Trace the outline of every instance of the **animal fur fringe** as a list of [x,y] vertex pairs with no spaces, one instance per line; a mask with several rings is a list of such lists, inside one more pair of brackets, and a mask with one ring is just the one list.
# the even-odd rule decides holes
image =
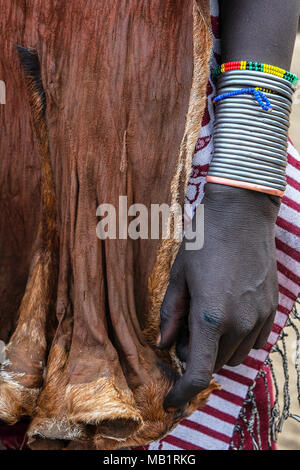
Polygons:
[[[144,423],[137,407],[132,393],[129,388],[125,391],[119,389],[112,378],[101,378],[94,382],[85,384],[75,385],[68,384],[67,363],[67,356],[64,350],[57,344],[52,347],[49,357],[49,367],[45,380],[45,384],[37,404],[34,417],[28,432],[31,442],[38,436],[50,439],[61,439],[70,440],[75,439],[86,440],[90,435],[92,425],[94,428],[93,433],[98,428],[101,435],[123,441],[130,434],[137,431]],[[85,427],[89,426],[90,432]]]
[[22,385],[18,382],[18,374],[14,374],[4,371],[8,361],[3,364],[0,373],[0,419],[12,425],[18,422],[21,416],[27,415],[31,416],[34,412],[36,402],[39,392],[39,388],[29,388]]
[[25,73],[31,120],[41,163],[41,220],[36,245],[36,252],[33,258],[29,278],[19,311],[19,315],[17,327],[6,348],[6,361],[3,366],[0,375],[0,418],[12,424],[19,420],[24,415],[32,415],[36,404],[36,400],[42,383],[46,357],[47,342],[54,325],[58,262],[58,236],[56,226],[56,203],[45,115],[46,104],[44,91],[42,86],[39,61],[36,51],[17,46],[17,48]]
[[94,439],[95,448],[99,450],[115,450],[121,447],[131,447],[142,446],[154,441],[161,439],[172,431],[182,419],[189,416],[198,409],[204,407],[212,391],[221,388],[213,379],[210,385],[207,389],[200,393],[182,410],[178,410],[174,412],[166,412],[162,405],[164,398],[170,389],[170,384],[166,381],[160,388],[154,383],[142,387],[135,396],[136,401],[143,417],[144,424],[138,432],[134,433],[122,442],[112,439],[106,439],[96,432]]

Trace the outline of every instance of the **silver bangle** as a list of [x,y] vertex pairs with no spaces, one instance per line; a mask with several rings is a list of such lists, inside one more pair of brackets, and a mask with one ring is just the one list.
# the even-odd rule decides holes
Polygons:
[[235,157],[236,159],[240,159],[249,161],[250,162],[256,160],[257,160],[258,165],[263,161],[267,162],[274,165],[274,164],[279,166],[278,167],[286,168],[286,160],[279,159],[275,157],[271,157],[259,155],[255,155],[255,157],[252,155],[245,153],[241,153],[236,150],[232,151],[227,151],[227,149],[223,149],[214,153],[214,157],[227,159],[225,158],[231,158]]
[[235,74],[235,75],[219,77],[218,86],[221,87],[222,83],[230,82],[231,83],[247,83],[252,84],[256,87],[260,87],[273,90],[273,86],[275,90],[280,89],[288,94],[293,93],[294,89],[288,85],[284,83],[279,81],[275,81],[268,79],[264,79],[253,77],[247,78],[246,74],[242,76],[241,75]]
[[[268,172],[265,173],[267,174],[260,174],[259,170],[256,170],[252,171],[249,169],[241,170],[241,168],[235,169],[224,167],[220,164],[215,164],[211,163],[212,168],[211,171],[217,172],[221,172],[226,173],[227,177],[231,177],[227,175],[232,175],[250,177],[255,177],[261,184],[261,181],[266,181],[274,183],[280,185],[284,186],[283,185],[285,181],[285,178],[281,178],[279,175],[276,177],[270,175],[270,173],[268,177]],[[211,172],[208,173],[211,174]]]
[[246,141],[259,142],[266,143],[271,146],[275,147],[280,146],[286,149],[288,148],[288,142],[272,135],[257,133],[253,131],[252,132],[240,129],[225,129],[221,128],[219,129],[215,128],[214,136],[220,136],[224,138],[229,137],[237,138],[237,136],[242,138]]
[[[281,83],[286,86],[290,87],[293,93],[294,92],[296,88],[295,87],[292,83],[285,79],[265,72],[251,70],[251,77],[255,77],[269,81],[270,80],[274,82],[275,83]],[[248,70],[233,70],[231,71],[227,71],[226,74],[228,77],[237,76],[242,78],[245,77],[247,78],[248,74]]]
[[[218,86],[219,84],[219,89],[221,88],[225,88],[226,84],[228,86],[237,86],[241,88],[254,87],[258,87],[267,88],[281,95],[290,100],[291,100],[291,94],[289,89],[285,89],[282,85],[267,84],[261,81],[256,81],[255,79],[251,80],[252,79],[246,80],[244,79],[236,80],[229,78],[223,78],[219,81]],[[271,94],[272,96],[272,93],[268,93]],[[268,92],[263,92],[266,93]]]
[[219,109],[215,112],[216,117],[218,115],[226,117],[230,117],[239,119],[241,117],[246,119],[252,116],[256,122],[263,122],[272,125],[273,121],[275,125],[284,129],[289,129],[289,122],[287,119],[283,119],[276,116],[272,115],[270,119],[266,117],[266,113],[244,110],[238,112],[234,111],[228,112],[227,110]]
[[[216,105],[216,111],[221,109],[224,110],[234,110],[232,111],[233,113],[235,109],[241,112],[246,110],[247,111],[252,111],[256,113],[257,115],[261,115],[260,111],[257,110],[257,103],[255,102],[247,104],[242,103],[244,104],[241,108],[241,103],[235,102],[235,100],[228,100],[226,101],[217,102]],[[289,113],[281,108],[277,106],[272,106],[272,116],[280,117],[281,118],[287,120],[289,119]]]
[[[291,110],[292,102],[291,100],[286,98],[283,96],[273,93],[271,93],[263,92],[266,97],[268,98],[272,105],[278,104],[280,107],[284,107],[287,110]],[[244,95],[240,95],[233,97],[228,98],[225,100],[235,100],[242,99],[247,100],[253,102],[255,102],[255,98],[250,95],[246,94]],[[226,93],[230,91],[237,90],[238,90],[242,87],[236,86],[232,87],[228,86],[219,90],[219,95],[222,91],[222,93]]]
[[229,137],[226,139],[218,137],[214,137],[214,142],[216,146],[221,143],[223,149],[245,150],[250,154],[256,154],[254,153],[262,154],[266,156],[274,156],[276,159],[276,155],[279,159],[286,156],[286,149],[279,150],[274,148],[274,150],[269,146],[258,144],[258,142],[255,146],[252,142],[244,141],[237,141]]
[[268,130],[261,127],[252,126],[248,125],[230,123],[226,123],[226,125],[222,125],[222,124],[215,121],[214,127],[214,131],[216,131],[220,129],[223,130],[229,130],[231,129],[239,131],[239,130],[250,131],[261,134],[263,136],[269,136],[275,139],[279,139],[281,143],[282,142],[285,142],[285,137],[284,135],[280,135],[277,131]]
[[270,122],[266,121],[266,119],[262,121],[254,117],[247,117],[247,115],[241,113],[241,114],[231,117],[227,115],[223,115],[223,113],[216,113],[215,117],[215,121],[217,124],[222,123],[226,123],[233,124],[235,123],[243,125],[247,125],[251,124],[251,127],[254,128],[264,129],[272,131],[276,131],[277,133],[286,135],[288,130],[288,125],[285,126],[275,120],[272,126],[272,121]]
[[222,171],[218,172],[220,171],[211,170],[208,174],[210,176],[214,176],[221,177],[229,179],[231,179],[243,182],[247,182],[256,184],[260,184],[264,186],[268,186],[268,187],[284,191],[286,184],[279,184],[265,180],[261,181],[258,181],[254,175],[254,177],[243,175],[244,176],[235,175],[231,174],[231,175],[226,174],[225,176]]
[[[241,156],[237,153],[233,152],[230,156],[222,154],[218,154],[214,155],[214,163],[218,162],[221,163],[230,163],[236,165],[237,161],[244,166],[250,165],[249,168],[257,168],[261,170],[263,168],[272,170],[276,172],[277,172],[277,168],[274,170],[274,161],[270,161],[271,159],[267,160],[265,159],[261,159],[249,158]],[[285,171],[286,165],[282,164],[278,165],[278,170],[280,174],[285,175]]]
[[[276,132],[280,134],[285,135],[287,134],[287,128],[285,128],[281,126],[276,125],[272,126],[272,124],[267,124],[264,122],[254,121],[253,126],[254,127],[258,127],[258,123],[261,129],[271,130],[276,129]],[[243,118],[241,115],[240,118],[236,118],[232,119],[225,117],[218,117],[217,122],[220,123],[228,123],[245,125],[249,124],[250,120],[251,119]]]
[[284,155],[288,147],[281,144],[271,142],[264,139],[260,139],[260,141],[254,137],[238,136],[234,134],[230,134],[226,133],[226,134],[215,133],[214,138],[214,143],[221,143],[238,146],[240,149],[242,145],[250,149],[261,149],[262,152],[270,152],[274,151],[280,155]]
[[[217,86],[219,95],[223,95],[215,102],[214,143],[214,152],[207,176],[214,176],[266,186],[283,192],[286,186],[285,177],[287,158],[289,119],[291,109],[294,86],[283,78],[257,71],[243,70],[241,71],[229,71],[219,76]],[[249,88],[250,93],[253,88],[262,88],[270,91],[248,94],[243,92],[243,88]],[[271,106],[272,110],[268,112],[267,106]],[[268,99],[264,101],[264,96]]]
[[[228,169],[228,172],[232,170],[236,171],[236,166],[239,165],[239,172],[244,170],[249,176],[253,170],[255,175],[273,177],[280,183],[285,182],[285,172],[284,168],[280,174],[274,168],[266,166],[261,168],[260,166],[258,170],[255,165],[250,166],[252,164],[248,162],[238,161],[231,161],[231,162],[222,160],[221,161],[217,161],[211,164],[213,171],[214,167]],[[283,176],[280,180],[279,175]]]
[[257,146],[263,145],[267,148],[274,148],[281,152],[286,153],[288,145],[287,142],[285,145],[281,143],[275,142],[273,140],[269,140],[265,138],[263,139],[256,134],[254,135],[247,135],[247,132],[243,133],[225,132],[218,131],[214,133],[214,143],[218,139],[223,139],[219,141],[225,143],[229,140],[237,145],[249,145],[250,147],[257,148]]

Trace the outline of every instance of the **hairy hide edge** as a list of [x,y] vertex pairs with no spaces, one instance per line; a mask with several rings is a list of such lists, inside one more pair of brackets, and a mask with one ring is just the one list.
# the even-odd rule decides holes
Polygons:
[[27,92],[29,100],[31,121],[41,165],[41,219],[36,244],[36,251],[32,263],[25,293],[20,306],[17,326],[6,348],[6,360],[0,372],[0,418],[11,424],[15,423],[24,415],[32,415],[42,382],[43,371],[45,366],[47,345],[47,336],[49,336],[54,325],[57,282],[58,250],[58,236],[56,226],[56,202],[45,115],[46,101],[41,81],[39,60],[36,51],[17,46],[21,63],[25,71]]
[[211,392],[219,387],[213,380],[208,388],[199,394],[184,408],[175,412],[167,413],[162,406],[164,398],[172,386],[166,376],[162,375],[159,388],[156,381],[140,386],[133,395],[125,393],[116,388],[112,380],[101,379],[92,383],[71,387],[67,385],[67,376],[61,366],[66,363],[66,355],[62,348],[56,345],[52,348],[50,361],[51,366],[47,374],[46,386],[39,398],[36,413],[28,432],[30,447],[34,449],[63,448],[68,440],[75,442],[65,448],[82,448],[104,450],[112,450],[130,446],[144,445],[150,442],[161,438],[167,434],[184,418],[188,416],[196,410],[204,406]]
[[[142,418],[136,407],[132,392],[120,390],[114,382],[113,378],[101,378],[91,383],[76,385],[68,385],[67,356],[64,350],[57,344],[52,347],[49,357],[49,366],[45,381],[45,385],[38,401],[36,411],[28,433],[31,443],[37,435],[45,438],[70,440],[75,439],[88,439],[95,431],[92,426],[96,427],[101,422],[104,429],[108,421],[114,429],[114,437],[122,439],[136,430],[142,425]],[[88,430],[85,425],[90,425]]]
[[212,391],[221,387],[212,379],[210,386],[199,394],[183,409],[167,413],[163,408],[162,404],[166,395],[170,389],[170,383],[166,380],[165,386],[160,389],[157,388],[157,384],[153,383],[146,386],[141,387],[135,397],[137,405],[140,410],[143,417],[144,423],[140,430],[130,436],[122,442],[112,439],[105,439],[98,433],[95,434],[94,441],[95,448],[99,450],[115,450],[124,447],[129,447],[142,446],[154,441],[161,439],[175,428],[181,420],[189,416],[198,409],[204,407]]

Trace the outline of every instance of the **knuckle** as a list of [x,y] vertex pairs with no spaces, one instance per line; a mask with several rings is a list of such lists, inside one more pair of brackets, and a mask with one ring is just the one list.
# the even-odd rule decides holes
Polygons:
[[205,309],[201,309],[201,312],[199,316],[198,315],[200,326],[209,327],[210,330],[217,331],[222,330],[224,325],[226,321],[226,316],[224,311],[220,308],[207,308]]
[[239,334],[244,337],[248,336],[253,330],[255,325],[254,322],[251,321],[247,319],[241,322],[237,329]]
[[252,332],[253,328],[253,327],[248,325],[244,325],[241,329],[241,331],[242,335],[246,337],[247,336]]

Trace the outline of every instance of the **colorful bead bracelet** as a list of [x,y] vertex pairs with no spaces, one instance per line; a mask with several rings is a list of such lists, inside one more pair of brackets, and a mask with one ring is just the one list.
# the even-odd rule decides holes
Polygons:
[[213,75],[216,77],[225,72],[235,70],[252,70],[266,73],[280,77],[285,79],[293,84],[297,84],[298,80],[297,76],[281,68],[272,65],[249,61],[232,61],[230,62],[224,63],[217,68],[213,71]]
[[271,110],[271,106],[270,102],[266,96],[261,91],[256,88],[250,87],[252,88],[243,88],[238,90],[234,90],[227,93],[221,94],[216,97],[213,99],[213,103],[216,103],[223,100],[223,99],[239,95],[248,94],[253,94],[258,103],[261,107],[263,110],[267,111]]

